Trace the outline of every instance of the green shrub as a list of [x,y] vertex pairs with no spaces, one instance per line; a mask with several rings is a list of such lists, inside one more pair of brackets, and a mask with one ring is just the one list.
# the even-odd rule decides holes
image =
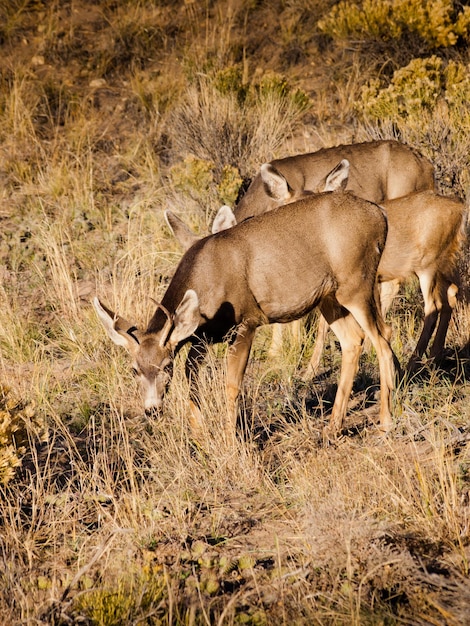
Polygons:
[[171,180],[174,188],[187,194],[196,199],[202,198],[207,193],[214,180],[213,173],[213,163],[206,160],[196,158],[190,155],[174,165],[170,169]]
[[470,7],[463,7],[460,12],[455,13],[452,0],[365,0],[361,3],[344,1],[334,6],[328,15],[318,23],[319,29],[336,40],[397,40],[414,35],[427,44],[430,50],[455,45],[459,38],[467,39],[470,25]]
[[374,119],[391,119],[395,121],[399,118],[406,119],[417,115],[421,117],[424,110],[432,111],[445,90],[445,78],[442,59],[436,56],[424,59],[415,59],[405,67],[398,70],[394,73],[391,83],[388,87],[382,89],[380,79],[373,79],[362,90],[360,107],[366,116]]
[[220,182],[217,188],[218,195],[221,203],[229,205],[233,205],[237,198],[239,190],[243,182],[243,180],[240,175],[238,168],[226,164],[222,169],[222,174]]
[[224,165],[219,175],[217,175],[215,163],[194,157],[190,155],[170,168],[169,175],[174,189],[195,201],[200,207],[204,207],[210,221],[212,217],[211,207],[218,207],[222,204],[233,205],[237,198],[239,190],[243,182],[238,168],[230,165]]

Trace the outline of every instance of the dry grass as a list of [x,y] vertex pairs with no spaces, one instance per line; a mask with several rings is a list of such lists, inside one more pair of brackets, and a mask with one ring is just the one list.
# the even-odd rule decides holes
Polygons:
[[[282,360],[267,361],[270,328],[259,330],[244,385],[236,448],[226,446],[222,434],[224,372],[223,347],[210,352],[201,380],[206,431],[203,445],[192,442],[187,425],[187,388],[180,354],[164,413],[157,421],[145,417],[126,355],[108,341],[89,303],[94,294],[142,327],[153,311],[150,296],[159,300],[181,255],[165,224],[162,211],[169,205],[204,232],[219,201],[224,161],[244,175],[253,173],[258,161],[293,151],[308,134],[313,147],[365,138],[379,131],[360,126],[353,116],[353,101],[373,62],[356,58],[334,93],[328,89],[340,64],[312,72],[305,59],[319,43],[302,30],[303,19],[312,27],[323,11],[318,2],[296,2],[260,7],[251,2],[182,3],[103,3],[73,3],[73,11],[43,3],[15,3],[1,13],[3,58],[0,91],[0,301],[0,377],[19,403],[1,397],[0,432],[14,409],[21,418],[21,466],[9,482],[0,486],[0,622],[7,624],[438,624],[461,625],[468,621],[470,451],[468,365],[469,312],[466,300],[460,301],[449,332],[447,357],[438,365],[426,364],[418,375],[396,389],[394,430],[385,440],[376,433],[377,366],[374,355],[363,354],[345,429],[336,444],[324,449],[321,437],[334,394],[340,354],[332,338],[325,353],[322,375],[307,388],[298,373],[309,357],[316,325],[285,343]],[[390,311],[394,350],[404,363],[412,351],[422,319],[421,305],[412,286]],[[311,92],[315,122],[299,127],[302,101],[286,98],[279,84],[259,100],[237,100],[249,85],[259,95],[259,84],[288,69],[293,77],[303,68],[306,81],[293,84]],[[225,67],[242,77],[226,99],[216,87]],[[270,49],[261,27],[265,22],[278,46]],[[302,32],[303,55],[296,55],[294,43]],[[175,172],[186,174],[185,185],[175,186]],[[188,153],[199,160],[195,169],[187,169]],[[225,128],[227,143],[217,145],[219,129]],[[258,63],[257,80],[246,78]],[[245,114],[244,136],[236,135]],[[204,79],[193,70],[204,63]],[[323,52],[333,64],[335,51]]]

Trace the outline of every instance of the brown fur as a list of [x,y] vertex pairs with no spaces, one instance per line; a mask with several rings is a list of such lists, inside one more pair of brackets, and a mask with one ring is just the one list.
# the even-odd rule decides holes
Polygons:
[[[443,196],[430,191],[423,191],[405,197],[384,202],[383,206],[387,214],[389,227],[386,244],[378,269],[378,277],[382,287],[382,311],[384,316],[390,306],[402,282],[415,274],[419,279],[424,301],[425,318],[421,334],[407,368],[413,370],[427,349],[437,323],[439,319],[430,357],[437,357],[442,354],[449,324],[456,301],[459,283],[456,265],[463,240],[466,215],[465,205],[459,200]],[[320,325],[314,352],[305,374],[306,379],[311,378],[318,369],[323,348],[326,328],[323,320]]]

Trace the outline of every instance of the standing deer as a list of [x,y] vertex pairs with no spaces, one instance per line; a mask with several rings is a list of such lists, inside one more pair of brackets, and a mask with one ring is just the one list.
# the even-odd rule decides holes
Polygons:
[[[424,190],[434,190],[435,186],[433,167],[429,160],[411,147],[394,140],[381,140],[327,148],[314,152],[280,159],[264,164],[233,212],[233,218],[228,218],[225,214],[221,226],[226,228],[249,217],[263,213],[300,198],[307,192],[317,192],[327,190],[325,183],[331,170],[342,160],[347,160],[350,166],[346,189],[351,191],[357,196],[373,202],[380,203],[385,200],[405,196],[411,193]],[[166,214],[167,221],[185,250],[197,237],[187,229],[185,238],[183,233],[185,228],[173,214]],[[280,353],[282,344],[282,331],[280,326],[274,326],[269,356],[274,357]],[[220,228],[220,224],[214,223],[213,228]]]
[[235,218],[238,223],[251,216],[266,212],[287,201],[286,193],[292,198],[305,190],[316,192],[328,174],[341,160],[345,159],[351,164],[346,190],[352,191],[356,196],[380,204],[383,200],[401,197],[414,192],[435,188],[434,169],[430,161],[411,147],[394,140],[375,141],[325,148],[312,153],[302,154],[272,161],[264,167],[278,174],[281,190],[280,195],[273,194],[273,186],[267,186],[262,170],[254,179],[234,210]]
[[[464,204],[457,199],[443,196],[429,190],[411,194],[405,197],[382,202],[388,218],[388,231],[386,245],[378,267],[378,278],[380,285],[382,315],[386,314],[402,282],[413,275],[418,277],[424,301],[424,324],[419,339],[408,364],[408,370],[412,372],[425,353],[437,324],[437,329],[430,353],[431,359],[440,356],[444,349],[446,335],[456,301],[459,281],[456,265],[458,255],[463,241],[467,212]],[[326,336],[327,324],[324,318],[320,319],[314,351],[304,376],[305,381],[312,378],[318,370]],[[347,167],[343,171],[347,177]]]
[[237,401],[256,328],[264,324],[297,320],[317,306],[338,338],[342,352],[342,365],[338,387],[327,432],[334,435],[341,429],[358,364],[365,332],[376,350],[379,363],[381,396],[380,405],[380,429],[387,432],[391,426],[391,394],[394,383],[394,356],[388,341],[388,332],[379,309],[376,273],[386,237],[387,223],[382,209],[374,204],[341,191],[313,195],[197,241],[184,254],[164,295],[145,331],[140,331],[132,324],[114,314],[95,297],[94,307],[110,338],[131,352],[134,368],[142,382],[145,409],[161,409],[166,388],[170,381],[175,355],[187,341],[191,343],[186,362],[186,373],[191,387],[190,422],[194,434],[198,436],[202,423],[197,394],[197,372],[209,344],[228,340],[230,344],[227,356],[227,409],[226,432],[231,438],[235,431]]
[[[377,203],[407,195],[417,191],[434,190],[435,184],[433,167],[429,160],[412,148],[395,140],[379,140],[375,141],[325,148],[315,152],[288,157],[263,164],[258,173],[232,213],[228,207],[223,207],[216,217],[212,227],[213,233],[232,226],[250,217],[267,212],[279,206],[290,203],[303,197],[308,193],[317,193],[335,188],[335,181],[331,175],[340,161],[347,161],[349,165],[344,189],[351,191],[358,197]],[[170,227],[185,250],[199,238],[177,218],[170,213],[167,219]]]

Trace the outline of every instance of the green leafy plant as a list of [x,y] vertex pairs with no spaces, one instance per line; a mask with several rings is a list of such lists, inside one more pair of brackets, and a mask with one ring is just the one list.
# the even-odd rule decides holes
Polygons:
[[470,94],[470,81],[467,68],[462,64],[451,61],[448,65],[439,57],[434,55],[427,58],[414,60],[405,67],[400,69],[395,72],[390,84],[386,88],[382,87],[379,79],[372,80],[362,89],[361,102],[359,108],[368,118],[383,119],[408,119],[417,117],[421,118],[424,111],[433,112],[440,103],[445,102],[449,108],[458,107],[465,102]]
[[170,177],[175,189],[182,192],[197,201],[205,202],[212,191],[216,194],[218,202],[230,205],[234,203],[237,197],[239,189],[243,181],[237,168],[230,165],[223,166],[218,181],[216,179],[215,164],[205,160],[199,159],[193,156],[188,156],[182,161],[173,165],[170,169]]

